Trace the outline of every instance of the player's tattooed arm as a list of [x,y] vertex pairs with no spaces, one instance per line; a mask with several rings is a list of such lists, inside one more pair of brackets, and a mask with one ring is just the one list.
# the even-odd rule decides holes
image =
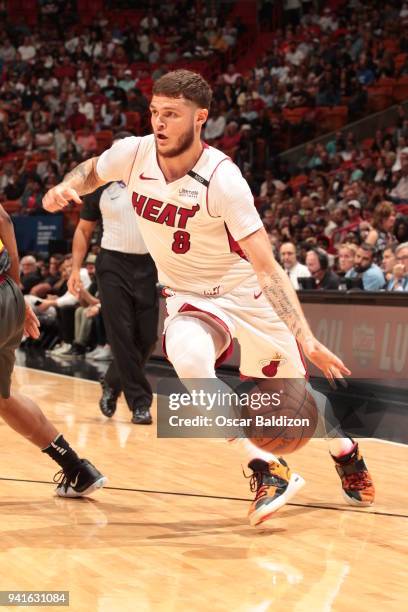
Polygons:
[[263,293],[275,311],[300,343],[305,354],[325,375],[331,381],[351,373],[341,360],[315,338],[305,318],[297,295],[290,282],[289,278],[275,259],[273,255],[270,243],[265,230],[262,228],[238,242],[248,259],[257,275]]
[[269,244],[269,257],[259,262],[257,258],[253,253],[244,240],[244,244],[240,243],[246,256],[251,263],[258,277],[259,283],[263,293],[277,314],[287,326],[296,338],[301,342],[313,336],[309,326],[305,318],[297,296],[292,286],[288,277],[273,257],[270,251]]
[[99,157],[93,157],[79,164],[64,176],[63,183],[64,184],[73,189],[80,195],[91,193],[106,182],[100,179],[96,171],[96,165]]
[[278,270],[272,273],[260,272],[258,276],[263,293],[280,318],[283,320],[295,337],[301,341],[308,336],[313,336],[304,316],[296,294],[293,289],[287,276],[285,273],[281,274]]
[[81,196],[92,192],[107,182],[101,179],[97,173],[96,168],[98,157],[94,157],[83,162],[71,170],[64,178],[62,182],[49,190],[45,195],[43,199],[43,207],[50,212],[55,212],[64,208],[71,202],[78,204],[82,204]]

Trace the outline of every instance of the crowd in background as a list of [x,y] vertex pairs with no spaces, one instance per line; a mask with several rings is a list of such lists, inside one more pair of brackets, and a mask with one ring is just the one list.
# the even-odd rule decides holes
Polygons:
[[[20,214],[40,214],[43,193],[61,180],[65,173],[84,159],[98,152],[98,134],[128,129],[138,134],[149,133],[148,102],[154,80],[179,62],[216,59],[218,70],[211,74],[215,100],[204,133],[205,140],[227,152],[240,167],[251,188],[273,248],[297,289],[350,289],[408,291],[407,239],[408,235],[408,120],[403,105],[398,108],[393,127],[373,132],[374,137],[358,142],[352,131],[338,130],[325,145],[310,143],[293,164],[282,160],[282,135],[288,127],[283,110],[300,107],[309,109],[295,129],[301,141],[313,138],[319,123],[319,108],[347,104],[350,119],[366,114],[367,88],[380,78],[408,75],[408,59],[397,69],[394,54],[408,52],[408,3],[347,0],[333,10],[324,5],[317,11],[314,2],[286,2],[285,27],[274,32],[269,46],[249,70],[240,71],[231,60],[245,30],[239,19],[229,18],[228,5],[224,13],[214,6],[184,2],[167,2],[157,11],[153,2],[137,28],[108,22],[102,11],[89,27],[74,21],[74,2],[56,2],[42,2],[40,22],[34,26],[16,26],[4,19],[0,27],[0,200],[21,202]],[[49,304],[64,297],[69,256],[56,274],[54,260],[31,262],[41,279],[26,291],[44,302],[38,303],[39,312],[54,308],[57,323],[66,304]],[[75,315],[59,334],[70,349],[75,342]],[[103,328],[98,324],[94,328],[99,346],[104,347]],[[98,321],[97,301],[82,307],[89,308]],[[129,112],[138,114],[137,125],[129,126]],[[49,278],[58,276],[56,291]],[[75,312],[79,304],[67,304]]]

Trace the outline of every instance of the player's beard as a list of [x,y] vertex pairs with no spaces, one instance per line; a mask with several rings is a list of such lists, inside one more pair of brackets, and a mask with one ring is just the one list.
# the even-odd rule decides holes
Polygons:
[[[175,157],[180,155],[186,151],[193,145],[195,136],[194,126],[191,125],[190,129],[186,130],[181,136],[179,136],[177,144],[173,148],[168,150],[164,152],[160,152],[160,156],[164,157],[169,158]],[[157,142],[157,136],[156,138],[156,144]]]

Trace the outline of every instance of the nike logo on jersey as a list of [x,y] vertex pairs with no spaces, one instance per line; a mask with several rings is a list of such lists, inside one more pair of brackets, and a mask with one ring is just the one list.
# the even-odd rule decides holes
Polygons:
[[262,294],[262,291],[257,294],[255,291],[254,295],[254,299],[258,299]]
[[140,179],[143,180],[158,180],[157,178],[149,177],[144,176],[144,173],[141,173],[139,176]]
[[189,218],[193,218],[201,207],[197,204],[191,208],[187,208],[168,203],[166,204],[163,202],[134,192],[132,195],[132,204],[138,216],[150,221],[172,227],[176,227],[181,229],[185,229]]

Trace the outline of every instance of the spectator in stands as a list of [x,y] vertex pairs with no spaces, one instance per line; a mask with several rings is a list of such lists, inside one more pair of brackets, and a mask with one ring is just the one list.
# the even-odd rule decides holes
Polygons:
[[310,277],[311,275],[308,268],[297,260],[296,246],[291,242],[284,242],[281,246],[279,251],[281,264],[287,273],[295,290],[299,289],[298,277]]
[[359,246],[356,253],[354,267],[346,273],[345,278],[361,278],[364,290],[369,291],[379,291],[384,287],[385,283],[384,275],[381,269],[374,261],[375,248],[371,245],[366,243]]
[[396,240],[392,233],[392,231],[396,218],[395,213],[395,209],[392,203],[384,201],[379,204],[376,207],[373,214],[372,228],[367,237],[365,242],[368,244],[373,246],[377,252],[382,252],[386,246]]
[[46,272],[41,274],[42,278],[41,282],[33,286],[31,290],[30,289],[30,294],[39,297],[44,298],[53,291],[57,284],[60,279],[60,275],[59,270],[61,264],[63,260],[63,255],[59,254],[55,254],[50,257],[46,270]]
[[394,266],[395,266],[397,262],[395,254],[395,246],[389,246],[384,249],[382,256],[381,268],[382,268],[386,282],[388,283],[391,279],[393,275]]
[[87,123],[82,130],[77,136],[77,142],[80,147],[87,157],[92,155],[96,153],[98,147],[97,142],[95,135],[91,130],[91,126]]
[[117,86],[124,90],[127,93],[135,88],[136,84],[136,82],[132,75],[132,71],[130,69],[126,69],[123,74],[123,78],[122,78],[118,81]]
[[37,266],[37,262],[34,256],[28,255],[21,258],[20,263],[20,267],[21,273],[20,277],[21,287],[23,294],[28,294],[34,286],[38,284],[42,280],[41,275]]
[[239,72],[238,73],[235,66],[233,63],[229,63],[231,64],[228,64],[227,70],[223,75],[223,79],[226,84],[234,85],[236,82],[238,78],[242,76]]
[[85,114],[79,111],[79,106],[78,102],[73,102],[72,107],[72,113],[70,114],[66,123],[67,128],[72,131],[75,132],[84,128],[87,122],[87,118]]
[[22,213],[25,214],[37,214],[42,212],[42,198],[44,194],[40,184],[37,180],[29,180],[27,184],[21,197]]
[[393,273],[386,286],[386,290],[391,291],[408,291],[408,242],[405,242],[398,245],[395,250],[395,258],[397,263],[394,266]]
[[401,168],[399,172],[397,172],[398,181],[397,183],[390,193],[392,200],[397,203],[403,201],[408,201],[408,148],[406,148],[401,151],[400,158]]
[[322,290],[336,290],[339,288],[340,280],[337,274],[330,269],[328,255],[323,249],[313,248],[308,251],[306,255],[306,265],[311,275],[315,281],[315,288]]
[[354,266],[355,261],[355,257],[357,250],[357,245],[350,243],[344,243],[339,246],[338,251],[338,268],[341,275],[346,275]]
[[393,233],[398,243],[408,242],[408,215],[402,215],[397,218],[394,226]]
[[216,141],[223,136],[226,124],[226,118],[220,112],[218,104],[214,104],[212,110],[211,114],[205,126],[204,132],[204,136],[205,140],[208,144],[216,146]]
[[35,132],[33,142],[33,147],[38,151],[46,151],[50,150],[53,146],[54,142],[54,136],[47,123],[45,122],[40,124],[38,131]]
[[361,215],[361,205],[359,201],[354,199],[349,201],[347,207],[348,227],[349,231],[353,226],[356,227],[362,222]]
[[231,121],[226,127],[223,136],[219,142],[218,145],[225,153],[234,159],[234,157],[238,148],[242,135],[239,129],[237,122]]
[[[51,352],[52,355],[61,356],[70,351],[74,340],[75,332],[75,311],[78,305],[78,300],[68,290],[61,296],[50,294],[41,303],[38,307],[39,313],[45,313],[50,308],[56,308],[57,312],[60,343]],[[72,270],[72,255],[67,255],[60,267],[62,280],[66,283]],[[91,284],[91,280],[86,268],[81,268],[81,279],[84,289],[88,289]]]
[[98,307],[98,315],[100,311],[100,299],[96,297],[97,291],[97,286],[95,272],[96,255],[89,253],[85,261],[85,265],[91,281],[87,289],[81,288],[79,295],[79,305],[75,311],[75,331],[74,340],[71,347],[66,351],[58,353],[61,357],[68,358],[85,355],[87,345],[89,345],[93,322],[93,312],[88,311],[90,307]]

